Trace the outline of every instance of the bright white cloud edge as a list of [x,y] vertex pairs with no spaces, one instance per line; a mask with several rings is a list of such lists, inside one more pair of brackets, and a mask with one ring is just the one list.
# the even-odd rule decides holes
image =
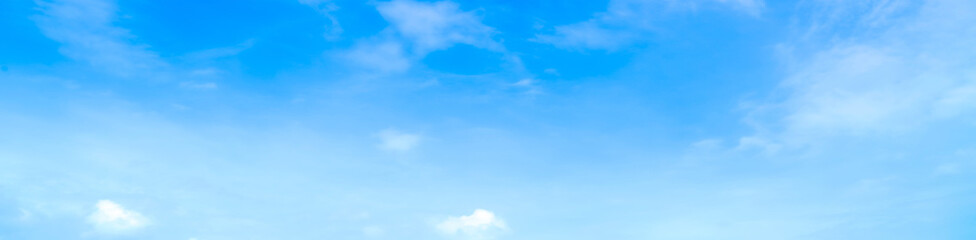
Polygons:
[[505,222],[490,211],[482,209],[476,209],[472,214],[464,216],[454,217],[450,217],[436,225],[438,231],[445,235],[453,237],[459,237],[467,239],[491,239],[497,233],[508,231],[508,227]]
[[126,233],[146,227],[150,223],[148,218],[144,217],[141,213],[127,209],[121,205],[110,200],[100,200],[95,205],[95,210],[88,218],[89,223],[100,233],[113,234]]

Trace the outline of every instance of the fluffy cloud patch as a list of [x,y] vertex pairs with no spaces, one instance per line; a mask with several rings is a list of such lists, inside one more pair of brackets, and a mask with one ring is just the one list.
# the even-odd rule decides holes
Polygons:
[[149,224],[149,220],[140,213],[126,209],[122,206],[110,200],[99,200],[95,206],[95,211],[88,218],[89,223],[93,225],[96,230],[102,233],[111,234],[125,233],[143,228]]
[[392,129],[386,129],[388,130],[381,131],[378,135],[381,141],[379,147],[384,150],[390,151],[403,152],[409,151],[413,149],[420,144],[421,136],[416,134],[411,134],[402,132]]
[[471,215],[456,217],[451,217],[440,223],[436,227],[440,232],[448,236],[455,237],[459,237],[469,239],[488,239],[493,238],[496,234],[509,230],[504,221],[491,212],[483,209],[476,209]]

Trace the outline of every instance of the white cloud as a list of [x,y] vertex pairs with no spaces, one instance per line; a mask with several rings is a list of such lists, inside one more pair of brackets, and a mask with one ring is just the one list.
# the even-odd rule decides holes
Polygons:
[[149,224],[149,220],[137,212],[126,209],[122,206],[110,200],[99,200],[95,206],[95,211],[88,217],[88,221],[94,226],[96,230],[102,233],[111,234],[125,233],[145,227]]
[[479,17],[473,13],[461,11],[457,4],[446,1],[429,3],[409,0],[396,0],[377,4],[377,9],[384,18],[392,25],[381,34],[372,38],[361,40],[351,49],[340,54],[340,58],[354,65],[379,73],[393,73],[407,71],[415,60],[421,59],[431,52],[448,48],[457,44],[466,44],[495,51],[504,51],[503,47],[492,39],[493,29],[481,23]]
[[652,27],[650,23],[652,17],[658,9],[660,2],[624,0],[614,0],[609,3],[607,11],[596,14],[593,18],[583,22],[560,26],[556,26],[551,34],[539,34],[533,40],[554,45],[563,48],[572,48],[595,49],[613,50],[633,44],[648,34]]
[[37,1],[43,15],[33,18],[44,35],[62,44],[60,52],[67,57],[85,62],[100,70],[121,76],[131,76],[135,74],[165,66],[155,53],[147,50],[145,46],[132,44],[133,37],[127,30],[112,25],[116,18],[116,13],[117,8],[113,1],[99,0],[58,0],[54,1]]
[[670,11],[678,10],[685,11],[696,9],[698,5],[716,2],[726,5],[758,17],[765,4],[762,0],[696,0],[692,1],[624,0],[611,0],[606,11],[598,13],[592,18],[586,21],[567,25],[555,26],[550,34],[538,34],[533,40],[554,45],[561,48],[580,49],[591,49],[614,50],[633,45],[647,38],[653,32],[656,17]]
[[[180,57],[177,61],[194,65],[193,70],[180,69],[150,50],[150,46],[139,43],[138,39],[127,29],[115,25],[119,17],[118,8],[115,0],[36,0],[40,14],[32,17],[37,26],[45,36],[61,44],[59,50],[61,54],[82,64],[89,65],[83,69],[91,69],[119,77],[158,80],[166,80],[178,77],[200,77],[204,75],[211,77],[220,73],[219,69],[205,66],[213,64],[216,59],[235,55],[250,48],[254,41],[249,40],[231,47],[222,47],[190,53]],[[198,71],[202,68],[212,70]]]
[[237,55],[253,47],[256,41],[253,39],[248,39],[248,40],[232,46],[212,48],[213,49],[207,49],[190,53],[183,56],[184,59],[191,61],[201,62],[212,61],[215,59],[223,58]]
[[534,40],[541,42],[549,43],[562,48],[577,48],[614,50],[637,41],[640,36],[645,34],[644,32],[632,29],[614,29],[617,27],[609,27],[596,20],[593,20],[585,22],[562,26],[556,26],[552,35],[538,35]]
[[456,217],[451,217],[440,223],[436,227],[440,232],[448,236],[465,238],[466,239],[488,239],[493,238],[496,234],[509,230],[504,221],[491,212],[483,209],[476,209],[471,215]]
[[[829,24],[856,23],[852,29],[863,29],[864,34],[850,36],[843,40],[831,40],[820,50],[808,55],[807,59],[795,60],[795,69],[782,84],[787,98],[757,108],[763,127],[779,130],[760,134],[755,137],[790,145],[807,144],[823,137],[880,135],[909,132],[922,126],[971,114],[976,110],[976,98],[970,96],[976,84],[976,62],[970,57],[976,54],[976,29],[970,23],[976,21],[976,17],[970,13],[976,10],[976,3],[969,1],[940,1],[926,2],[910,15],[886,9],[893,3],[881,1],[865,8],[872,9],[845,21],[838,21],[835,14],[822,14],[831,18],[813,24],[819,29],[837,29]],[[882,13],[901,15],[892,16]]]
[[495,30],[481,23],[481,19],[472,12],[461,11],[457,3],[443,1],[430,3],[407,0],[394,0],[394,1],[379,3],[377,8],[381,15],[388,21],[398,34],[410,42],[413,47],[414,54],[423,55],[431,51],[445,49],[456,44],[467,44],[472,46],[494,50],[501,50],[502,46],[492,39]]
[[405,133],[392,129],[386,129],[388,130],[381,131],[378,135],[381,141],[379,147],[384,150],[402,152],[408,151],[413,149],[420,144],[421,139],[421,135]]
[[458,4],[450,1],[428,2],[409,0],[392,0],[394,1],[376,3],[376,8],[382,17],[389,22],[390,26],[377,35],[366,39],[361,39],[350,49],[339,54],[340,58],[352,64],[375,72],[384,73],[404,72],[410,69],[414,62],[422,59],[432,52],[447,49],[457,45],[469,45],[489,51],[503,53],[505,65],[515,72],[524,73],[525,69],[518,56],[510,52],[498,41],[493,38],[497,31],[481,22],[481,17],[474,12],[462,10]]
[[324,35],[325,39],[333,40],[337,39],[344,31],[337,18],[331,13],[339,9],[337,5],[331,0],[299,0],[299,3],[307,5],[314,8],[320,12],[324,16],[329,20],[329,25],[326,32]]
[[524,78],[520,80],[509,85],[524,90],[524,93],[532,95],[541,94],[543,93],[542,88],[538,84],[538,80],[531,78]]

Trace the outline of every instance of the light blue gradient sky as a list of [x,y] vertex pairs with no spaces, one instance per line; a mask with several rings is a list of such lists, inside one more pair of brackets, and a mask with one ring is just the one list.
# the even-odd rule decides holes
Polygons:
[[51,239],[164,239],[197,240],[292,239],[500,240],[659,239],[976,239],[976,40],[976,2],[965,0],[766,1],[760,0],[443,1],[251,0],[6,0],[0,8],[0,240]]

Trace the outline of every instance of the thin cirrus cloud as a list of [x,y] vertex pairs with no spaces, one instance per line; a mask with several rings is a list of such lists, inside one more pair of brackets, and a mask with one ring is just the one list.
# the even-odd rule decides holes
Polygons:
[[396,0],[394,1],[376,3],[376,9],[385,20],[389,22],[390,26],[377,36],[360,40],[349,50],[341,54],[341,58],[347,60],[365,69],[383,73],[396,72],[403,72],[409,69],[414,61],[423,58],[431,52],[445,49],[458,44],[464,44],[493,51],[505,52],[504,47],[494,39],[495,29],[481,23],[480,17],[473,12],[461,10],[460,6],[456,3],[448,1],[430,2],[422,2],[410,0]]
[[[897,25],[883,19],[895,19],[894,14],[904,14],[906,4],[898,4],[886,1],[877,1],[867,5],[867,14],[854,16],[846,21],[860,24],[857,28],[874,30],[826,46],[803,58],[795,59],[793,64],[799,66],[781,83],[788,96],[785,100],[760,105],[754,109],[757,124],[782,126],[782,131],[765,133],[743,138],[743,145],[759,141],[782,145],[811,144],[821,138],[835,136],[864,136],[906,133],[936,122],[950,122],[957,118],[973,113],[976,100],[972,94],[976,88],[976,66],[969,56],[976,53],[976,46],[969,39],[976,38],[976,33],[970,25],[976,18],[971,14],[951,9],[971,9],[976,5],[969,1],[945,1],[925,2],[908,17],[901,18]],[[830,24],[839,24],[836,14],[820,14],[834,17],[810,24],[820,29],[834,28]],[[857,9],[850,3],[825,3],[824,9]]]
[[616,50],[637,44],[649,37],[657,26],[657,16],[664,14],[669,11],[691,11],[702,5],[716,2],[736,10],[741,11],[753,16],[758,16],[766,4],[761,0],[728,0],[666,1],[644,0],[611,0],[606,11],[595,14],[593,18],[581,22],[553,27],[551,32],[537,34],[532,40],[538,42],[550,44],[560,48],[576,49]]
[[[174,79],[193,80],[203,82],[209,82],[222,75],[223,69],[213,67],[219,59],[234,56],[252,47],[253,38],[232,46],[201,50],[189,53],[170,54],[178,57],[166,58],[151,50],[149,45],[140,42],[138,37],[128,29],[117,25],[122,15],[116,0],[36,0],[38,14],[30,17],[43,35],[60,44],[59,53],[84,66],[80,68],[114,77],[160,81],[170,81]],[[202,86],[190,86],[180,83],[180,87],[191,89],[211,89],[216,87],[216,82]]]
[[141,213],[124,208],[122,205],[109,200],[100,200],[95,205],[95,211],[87,219],[99,233],[110,234],[122,234],[131,232],[146,227],[149,223],[149,219],[143,216]]
[[389,21],[398,34],[410,42],[415,54],[423,55],[431,51],[444,49],[457,44],[465,44],[488,49],[501,49],[501,45],[492,39],[495,30],[483,24],[478,16],[474,13],[461,10],[459,5],[453,2],[444,1],[429,3],[406,0],[397,0],[378,4],[377,9],[384,18]]
[[[386,88],[376,90],[320,75],[318,63],[263,78],[240,70],[281,62],[265,44],[277,44],[273,38],[254,42],[255,56],[232,57],[252,46],[251,42],[189,54],[158,49],[158,57],[128,32],[179,38],[159,27],[182,27],[187,21],[152,25],[117,23],[115,17],[179,16],[187,1],[165,1],[163,10],[116,7],[113,0],[45,0],[26,7],[38,28],[11,33],[51,38],[70,60],[51,64],[33,62],[3,63],[0,80],[0,190],[0,239],[390,239],[730,239],[971,239],[974,161],[976,154],[971,135],[976,109],[976,29],[975,2],[960,0],[917,1],[899,0],[778,2],[767,6],[755,0],[609,0],[610,5],[578,10],[588,16],[548,30],[534,40],[564,48],[647,51],[636,46],[653,38],[657,27],[681,26],[673,33],[709,33],[705,42],[752,43],[710,46],[717,52],[735,53],[729,58],[662,44],[660,50],[684,56],[658,69],[640,72],[575,63],[566,56],[578,54],[500,40],[527,30],[525,15],[543,13],[507,8],[511,3],[403,0],[368,2],[295,0],[267,10],[285,18],[312,11],[303,2],[343,21],[347,29],[374,29],[376,23],[353,20],[370,19],[389,22],[368,37],[331,42],[326,50],[294,45],[294,49],[343,54],[347,63],[397,75],[391,81],[418,79],[440,83],[423,88],[378,82]],[[472,60],[464,54],[441,54],[448,66],[420,69],[426,55],[461,45],[510,56],[522,51],[529,66],[545,74],[539,78],[510,72],[457,76],[455,63]],[[724,27],[755,22],[716,23],[714,15],[655,19],[658,11],[692,12],[695,6],[739,11],[791,29],[756,30],[758,34],[735,34]],[[172,89],[154,84],[90,84],[86,81],[170,73]],[[317,36],[322,26],[288,28],[274,21],[253,23],[255,28]],[[507,213],[472,208],[453,212],[473,203],[502,207]],[[120,196],[152,202],[139,205],[113,198],[95,202],[99,196]],[[504,21],[482,21],[478,4],[495,16]],[[375,128],[376,120],[395,127],[423,123],[423,128]],[[545,93],[529,97],[507,93],[516,91],[539,92],[551,86]],[[58,77],[73,79],[79,86],[61,86]],[[639,59],[626,63],[635,68],[651,66]],[[386,160],[407,158],[414,164],[394,164]],[[690,150],[674,148],[702,138]],[[592,70],[594,79],[569,68]],[[494,77],[508,79],[493,89]],[[716,74],[689,74],[714,69]],[[694,103],[671,101],[704,98]],[[713,58],[708,64],[689,60]]]
[[505,222],[490,211],[482,209],[476,209],[472,214],[463,216],[451,217],[437,224],[436,227],[438,231],[447,236],[460,239],[471,239],[475,240],[486,239],[492,239],[498,234],[507,231],[508,227]]
[[324,16],[329,20],[329,24],[324,35],[325,39],[333,40],[338,39],[344,31],[340,23],[333,13],[338,10],[338,6],[331,0],[299,0],[300,3],[307,5],[316,9]]
[[101,71],[106,72],[119,76],[133,76],[156,70],[167,65],[157,54],[148,50],[146,46],[133,43],[134,36],[126,29],[114,26],[117,17],[116,13],[117,7],[113,1],[99,0],[59,0],[55,1],[37,1],[42,14],[34,17],[36,24],[46,36],[62,44],[60,51],[65,56],[84,62]]
[[420,135],[403,132],[393,129],[386,129],[377,134],[380,140],[379,148],[383,150],[397,152],[406,152],[414,149],[420,144],[422,139]]

